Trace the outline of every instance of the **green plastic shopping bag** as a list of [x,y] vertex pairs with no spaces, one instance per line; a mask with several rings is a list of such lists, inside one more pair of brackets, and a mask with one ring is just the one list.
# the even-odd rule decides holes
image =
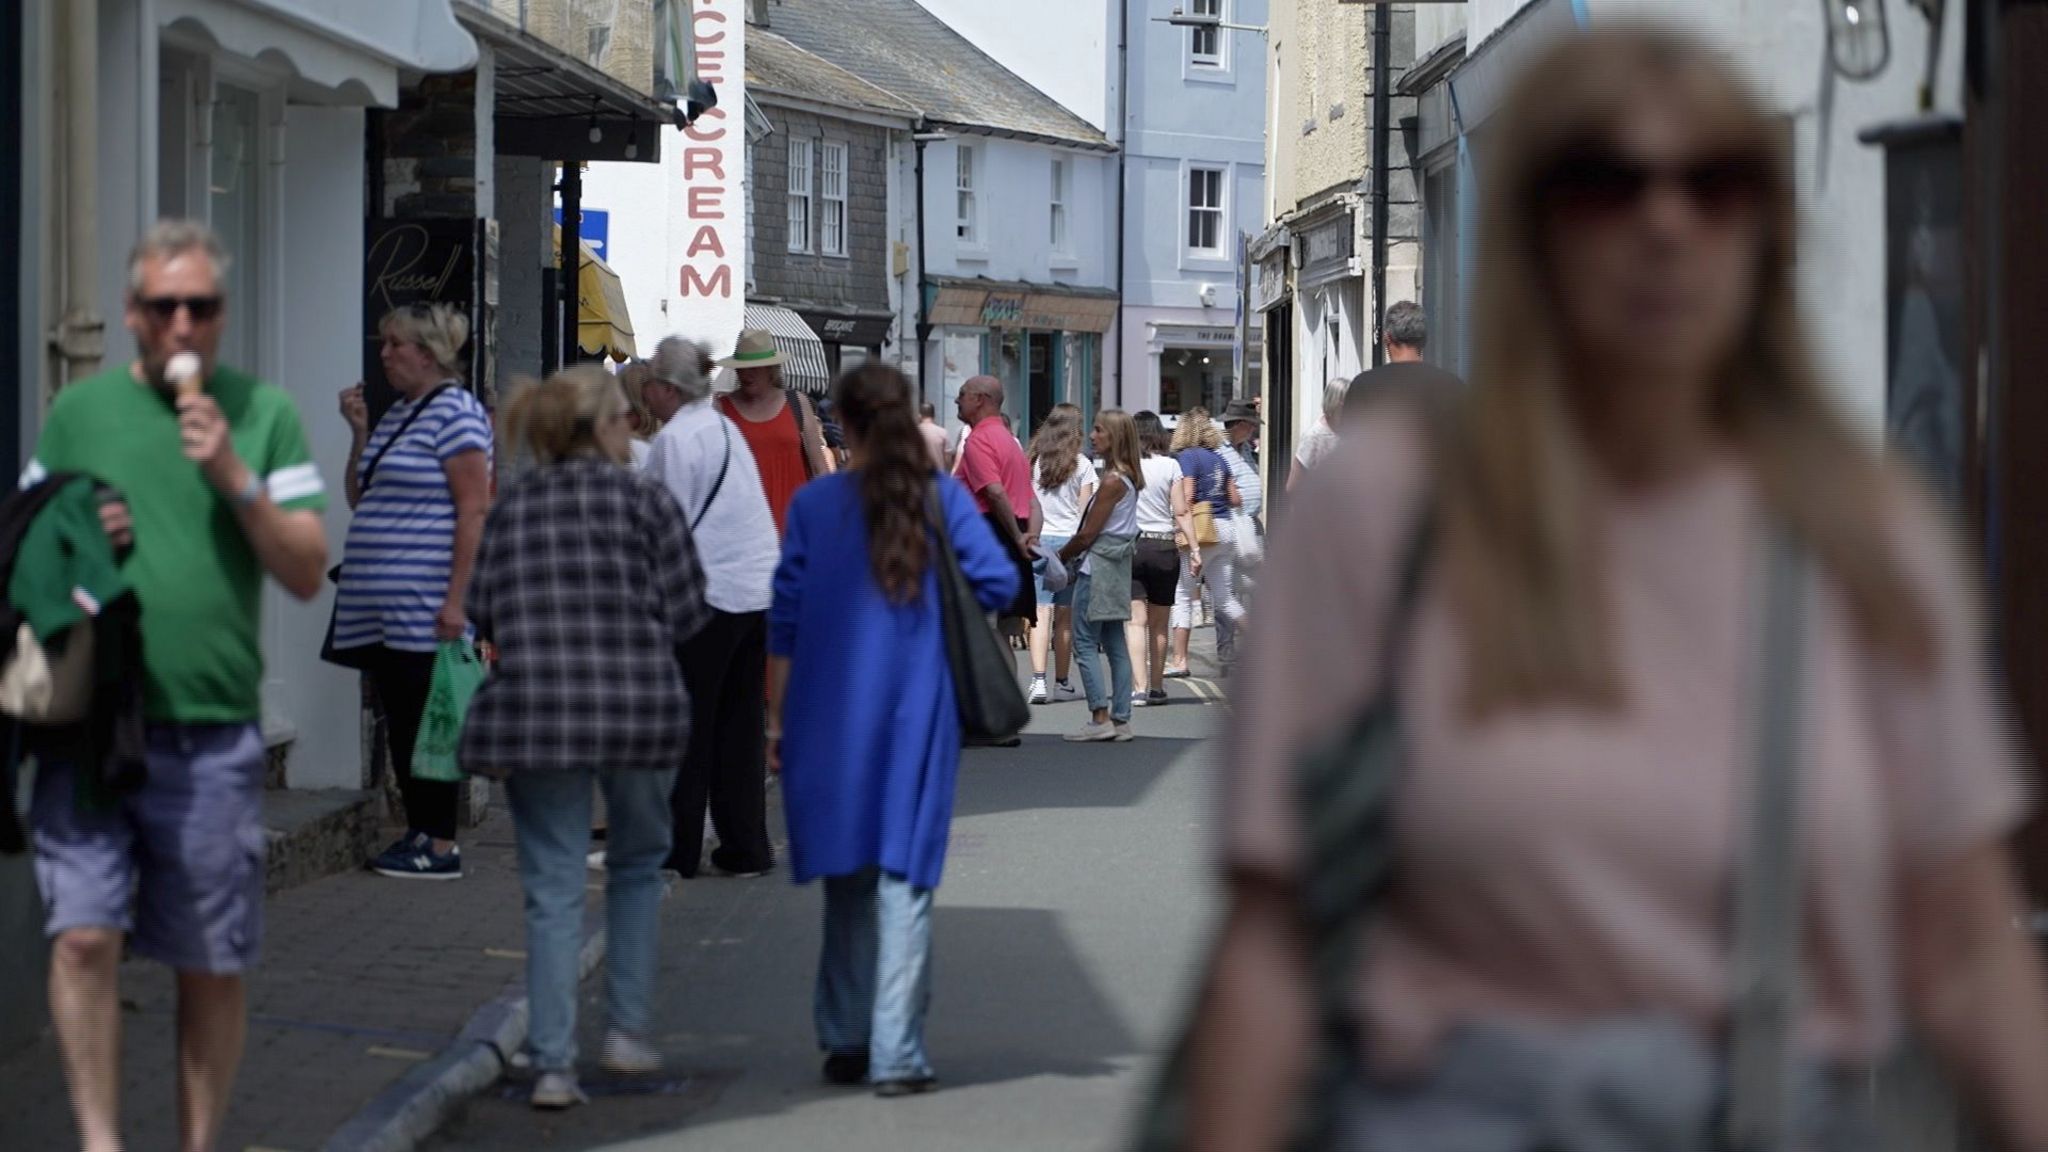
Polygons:
[[486,666],[469,640],[443,641],[437,650],[427,702],[415,745],[412,773],[415,778],[459,783],[465,777],[457,761],[463,723],[471,701],[486,676]]

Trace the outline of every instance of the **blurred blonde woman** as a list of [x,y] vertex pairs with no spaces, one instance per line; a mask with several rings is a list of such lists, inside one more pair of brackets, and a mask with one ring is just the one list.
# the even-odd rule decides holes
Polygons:
[[[1054,405],[1026,451],[1032,465],[1033,482],[1042,512],[1040,542],[1056,552],[1079,530],[1082,515],[1097,491],[1096,468],[1085,451],[1081,409],[1071,404]],[[1074,642],[1073,606],[1075,589],[1071,583],[1056,594],[1046,589],[1041,579],[1037,587],[1038,615],[1029,640],[1033,675],[1029,698],[1034,705],[1074,698],[1077,694],[1069,680]],[[1052,656],[1053,683],[1048,687],[1048,653]]]
[[670,791],[688,741],[690,708],[677,651],[707,620],[703,575],[681,508],[661,483],[630,467],[628,408],[616,380],[599,367],[571,368],[523,390],[507,412],[508,433],[535,466],[508,484],[491,514],[467,609],[481,636],[496,645],[498,663],[472,703],[460,741],[465,769],[504,781],[514,823],[526,913],[531,1040],[538,1077],[531,1100],[536,1108],[561,1109],[583,1100],[576,1081],[575,1022],[593,786],[603,789],[608,827],[605,876],[608,1029],[601,1060],[607,1071],[639,1075],[659,1070],[661,1057],[649,1043],[662,867],[670,848]]
[[[1245,616],[1235,592],[1236,540],[1234,514],[1241,500],[1228,463],[1221,454],[1226,439],[1205,408],[1197,407],[1181,414],[1170,445],[1182,471],[1172,501],[1182,559],[1182,571],[1171,619],[1171,650],[1165,678],[1189,676],[1188,648],[1195,617],[1194,604],[1198,585],[1213,614],[1235,625]],[[1198,544],[1194,512],[1196,504],[1207,504],[1218,540],[1209,544]]]
[[628,404],[628,425],[631,432],[630,451],[632,464],[636,467],[643,466],[651,450],[652,437],[661,429],[653,415],[644,392],[645,387],[653,378],[653,369],[647,361],[634,359],[623,366],[616,375]]
[[467,629],[465,600],[489,504],[492,433],[484,407],[462,383],[462,352],[469,334],[468,319],[448,305],[414,304],[390,312],[379,321],[381,365],[398,398],[372,429],[362,383],[342,391],[339,407],[353,434],[344,489],[353,514],[342,556],[329,659],[366,673],[384,716],[391,759],[405,808],[406,832],[370,862],[372,870],[394,879],[459,880],[463,870],[457,841],[459,784],[413,777],[413,751],[429,693],[436,650],[440,641],[460,639]]
[[[1596,1146],[1646,1152],[1707,1146],[1734,986],[1730,917],[1757,754],[1756,666],[1766,528],[1785,531],[1814,562],[1794,704],[1803,858],[1791,1114],[1804,1122],[1778,1147],[1834,1151],[1876,1146],[1858,1118],[1869,1078],[1911,1019],[2008,1149],[2048,1149],[2048,1002],[2003,842],[2024,813],[2017,748],[1998,711],[1964,566],[1927,495],[1838,412],[1797,312],[1794,263],[1798,218],[1784,120],[1711,51],[1681,34],[1637,29],[1578,35],[1550,49],[1504,101],[1486,178],[1472,391],[1432,440],[1413,410],[1382,404],[1359,414],[1337,450],[1306,478],[1266,568],[1221,804],[1230,910],[1196,1035],[1193,1143],[1199,1149],[1277,1149],[1313,1044],[1300,909],[1308,821],[1291,792],[1298,758],[1331,740],[1383,691],[1405,721],[1390,885],[1374,904],[1355,998],[1365,1072],[1351,1087],[1352,1149],[1441,1152],[1483,1119],[1505,1147],[1588,1148],[1549,1125],[1606,1121]],[[1604,1053],[1573,1076],[1549,1076],[1564,1057]],[[1408,557],[1422,562],[1414,596],[1397,594]],[[1648,1133],[1628,1121],[1661,1111],[1669,1127]]]

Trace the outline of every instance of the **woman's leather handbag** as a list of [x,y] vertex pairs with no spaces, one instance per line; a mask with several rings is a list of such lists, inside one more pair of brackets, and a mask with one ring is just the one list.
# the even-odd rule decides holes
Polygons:
[[1002,741],[1018,735],[1030,721],[1030,709],[1017,680],[1015,661],[1008,646],[990,623],[961,567],[949,533],[937,485],[932,486],[929,508],[936,544],[935,554],[942,626],[947,657],[964,736],[976,741]]

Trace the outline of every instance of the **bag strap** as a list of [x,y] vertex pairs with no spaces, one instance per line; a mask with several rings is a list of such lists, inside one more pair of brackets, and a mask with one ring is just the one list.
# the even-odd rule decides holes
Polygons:
[[725,449],[720,469],[712,487],[701,508],[691,520],[690,527],[693,534],[718,498],[730,467],[732,451],[731,444],[731,424],[722,414],[714,413],[719,419],[720,426],[724,433]]
[[403,420],[394,434],[380,449],[377,454],[366,462],[359,495],[366,496],[370,490],[379,467],[385,457],[404,437],[418,417],[431,406],[444,393],[455,387],[454,383],[443,383],[430,392]]
[[801,454],[807,480],[816,478],[816,462],[810,454],[811,445],[808,438],[809,429],[806,416],[806,400],[803,394],[785,386],[783,390],[786,404],[792,412],[797,428]]
[[1802,773],[1807,603],[1810,592],[1810,561],[1807,552],[1779,525],[1769,529],[1763,578],[1765,598],[1758,641],[1755,758],[1750,778],[1744,781],[1746,837],[1741,843],[1733,881],[1733,973],[1727,1055],[1728,1089],[1725,1142],[1734,1152],[1784,1152],[1795,1147],[1794,1035],[1802,1004],[1800,968],[1803,873],[1801,865]]

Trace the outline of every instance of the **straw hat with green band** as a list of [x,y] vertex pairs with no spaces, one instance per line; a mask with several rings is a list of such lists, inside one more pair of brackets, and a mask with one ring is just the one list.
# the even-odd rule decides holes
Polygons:
[[756,329],[746,329],[741,332],[736,343],[735,351],[731,356],[718,362],[722,366],[737,369],[772,367],[784,365],[785,359],[767,331]]

